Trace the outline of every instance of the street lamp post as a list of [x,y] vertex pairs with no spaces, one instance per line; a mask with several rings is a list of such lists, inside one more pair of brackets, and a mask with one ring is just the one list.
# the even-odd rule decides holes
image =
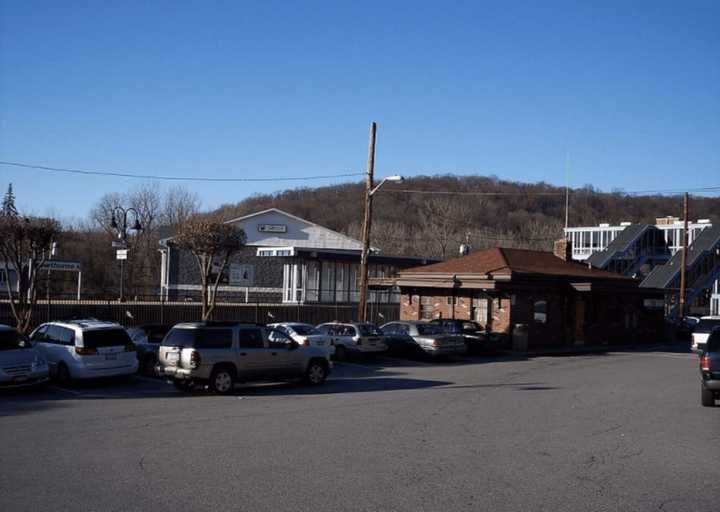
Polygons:
[[[128,231],[131,230],[138,232],[143,229],[139,221],[139,213],[133,207],[125,209],[117,205],[112,211],[110,227],[116,230],[119,239],[124,249],[127,249],[127,243]],[[120,302],[124,302],[124,259],[120,259]],[[135,220],[132,227],[128,228],[128,214],[132,212]]]
[[398,175],[386,177],[376,186],[374,186],[374,177],[375,141],[377,124],[373,122],[370,128],[370,139],[368,155],[368,164],[365,197],[363,231],[360,273],[360,277],[358,313],[358,321],[363,323],[366,319],[366,305],[368,282],[368,261],[370,246],[370,236],[372,216],[372,199],[375,193],[387,182],[402,182],[404,178]]

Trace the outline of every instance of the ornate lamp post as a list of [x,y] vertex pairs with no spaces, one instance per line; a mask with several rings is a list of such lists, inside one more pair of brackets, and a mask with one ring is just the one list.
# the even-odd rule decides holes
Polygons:
[[[122,247],[122,250],[127,251],[127,240],[128,234],[130,230],[137,232],[142,231],[142,226],[139,221],[139,213],[132,207],[126,209],[118,206],[113,209],[111,217],[111,221],[110,225],[117,233],[120,243],[113,243],[113,247]],[[120,302],[124,302],[124,261],[127,256],[127,252],[122,259],[118,253],[120,263]],[[134,217],[134,222],[130,228],[128,225],[128,213],[132,213]]]

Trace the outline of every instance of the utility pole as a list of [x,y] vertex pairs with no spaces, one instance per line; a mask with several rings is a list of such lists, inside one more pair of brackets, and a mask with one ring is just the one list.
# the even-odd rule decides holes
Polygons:
[[377,127],[376,122],[372,122],[370,126],[369,139],[365,201],[361,260],[360,271],[360,283],[358,313],[358,321],[363,323],[366,319],[366,301],[368,281],[368,262],[370,243],[372,195],[374,184],[374,169],[375,153],[376,133]]
[[681,321],[685,316],[686,280],[687,253],[688,241],[688,217],[689,213],[688,200],[688,194],[687,191],[684,195],[683,204],[683,214],[684,218],[683,237],[681,260],[680,289],[679,302],[679,316]]

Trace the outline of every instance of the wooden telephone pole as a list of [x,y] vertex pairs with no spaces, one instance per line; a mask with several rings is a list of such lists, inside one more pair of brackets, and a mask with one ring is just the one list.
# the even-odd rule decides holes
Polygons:
[[374,185],[374,170],[375,148],[377,124],[373,121],[370,126],[368,155],[364,218],[360,272],[359,300],[357,318],[360,323],[366,321],[366,302],[368,283],[368,261],[370,245],[371,218],[372,202],[372,193]]
[[688,217],[689,213],[688,200],[688,193],[685,193],[683,203],[683,214],[684,218],[683,239],[681,259],[680,287],[679,298],[679,304],[678,308],[679,312],[679,318],[682,320],[685,316],[685,312],[686,306],[685,302],[686,294],[686,275],[687,259],[688,237]]

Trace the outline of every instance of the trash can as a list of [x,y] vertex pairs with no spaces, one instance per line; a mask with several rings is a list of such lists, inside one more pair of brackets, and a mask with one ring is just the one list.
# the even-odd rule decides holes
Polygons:
[[512,347],[513,351],[518,352],[527,352],[528,348],[528,328],[527,324],[515,324],[512,333]]

